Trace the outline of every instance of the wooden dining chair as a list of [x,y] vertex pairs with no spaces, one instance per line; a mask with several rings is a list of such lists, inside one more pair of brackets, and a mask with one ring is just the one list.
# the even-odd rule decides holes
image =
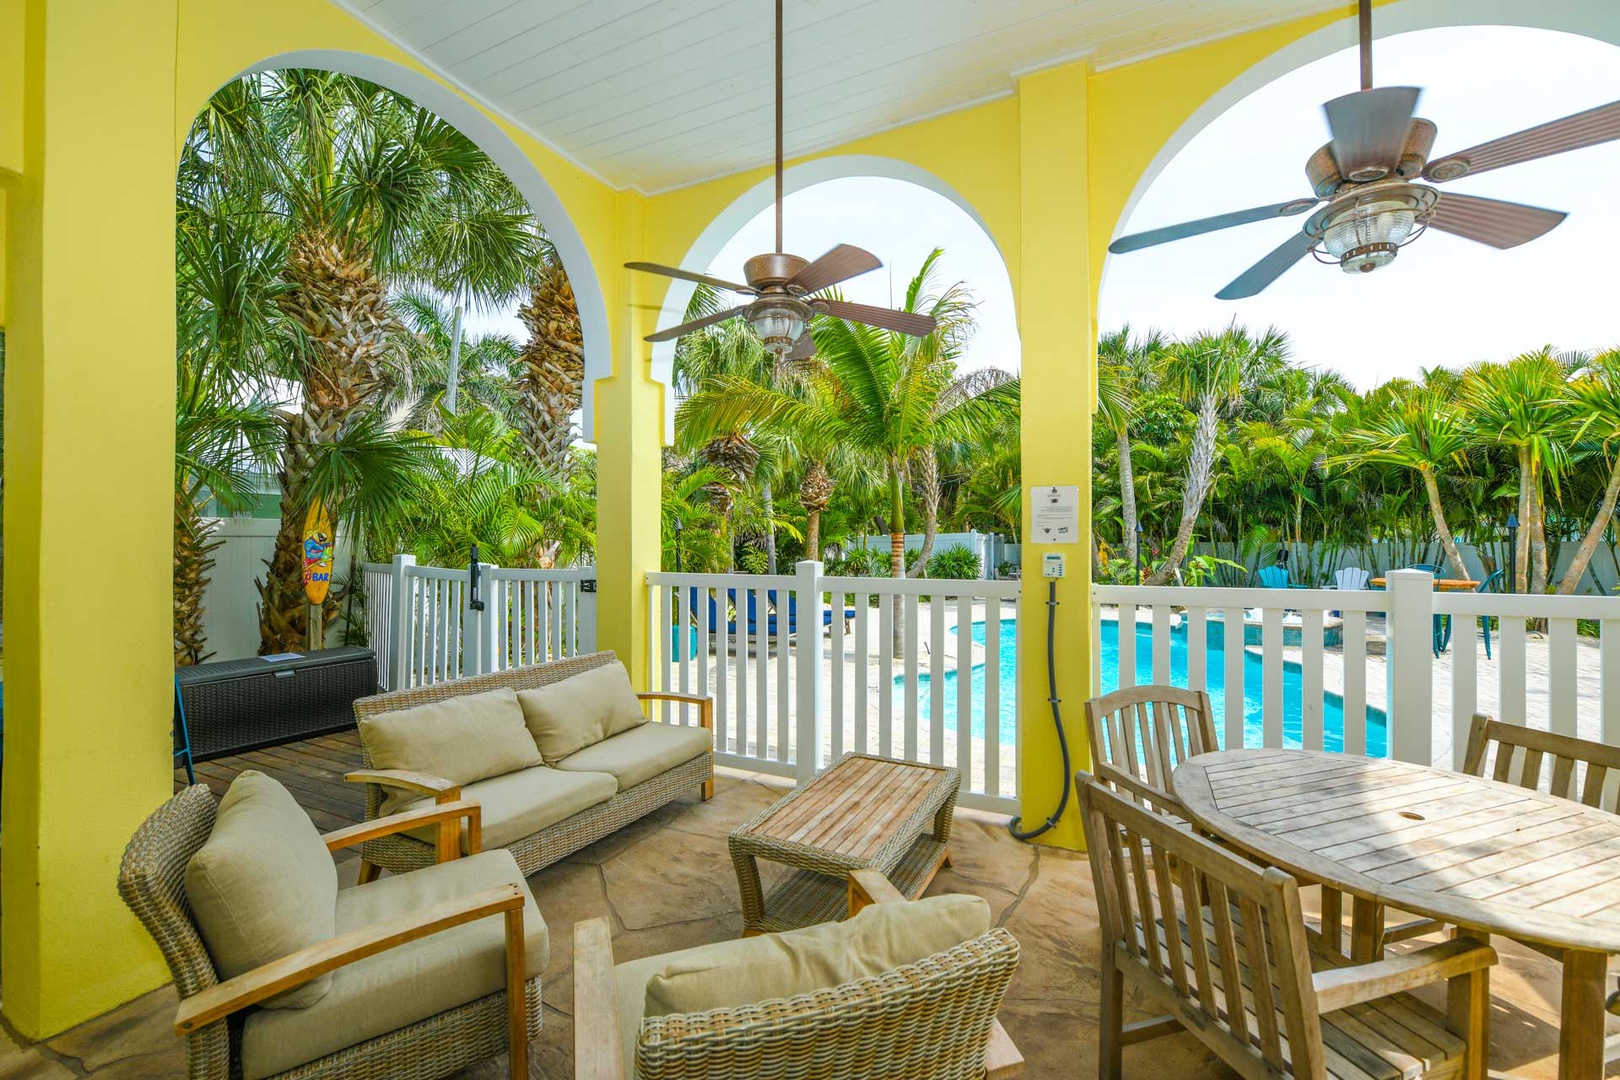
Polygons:
[[1620,813],[1620,785],[1609,785],[1610,774],[1620,775],[1620,748],[1495,720],[1485,714],[1473,714],[1462,771],[1471,775],[1485,777],[1489,757],[1492,779],[1530,789],[1547,790],[1550,794],[1612,813]]
[[1171,791],[1171,775],[1178,764],[1189,757],[1219,749],[1209,696],[1204,690],[1189,690],[1167,685],[1150,685],[1120,689],[1084,703],[1093,768],[1098,779],[1154,812],[1186,819],[1184,810]]
[[[1314,1080],[1386,1077],[1484,1080],[1488,1050],[1489,968],[1497,961],[1494,949],[1464,936],[1359,967],[1335,951],[1309,947],[1295,879],[1277,868],[1260,868],[1144,808],[1082,772],[1076,778],[1103,936],[1099,1077],[1116,1080],[1122,1076],[1122,1046],[1187,1030],[1244,1077],[1301,1077]],[[1446,1016],[1405,992],[1442,980],[1448,983]],[[1134,1000],[1166,1015],[1127,1025],[1123,1011],[1127,984]],[[1176,881],[1160,851],[1170,854],[1182,870]]]

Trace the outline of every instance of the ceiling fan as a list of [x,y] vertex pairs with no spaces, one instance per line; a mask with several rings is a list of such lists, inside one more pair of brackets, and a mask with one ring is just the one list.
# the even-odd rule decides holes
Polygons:
[[645,340],[653,343],[671,340],[738,315],[744,316],[768,353],[779,359],[807,359],[814,355],[814,343],[807,329],[814,314],[825,314],[914,336],[926,336],[936,329],[933,316],[857,303],[814,294],[883,265],[874,255],[858,247],[841,243],[813,261],[783,251],[783,0],[775,0],[775,252],[753,256],[743,264],[744,285],[705,274],[647,262],[628,262],[626,268],[704,284],[756,298],[748,302],[647,336]]
[[1428,159],[1437,133],[1435,124],[1414,115],[1420,90],[1412,87],[1372,88],[1371,0],[1359,0],[1361,89],[1323,105],[1333,140],[1315,152],[1305,165],[1313,196],[1145,231],[1114,240],[1108,251],[1118,254],[1252,222],[1313,212],[1300,230],[1216,294],[1219,299],[1234,300],[1257,295],[1308,254],[1325,263],[1337,263],[1346,273],[1368,273],[1393,262],[1400,248],[1431,228],[1504,249],[1537,239],[1564,220],[1566,213],[1532,206],[1435,190],[1435,184],[1620,138],[1620,102],[1604,105],[1434,159]]

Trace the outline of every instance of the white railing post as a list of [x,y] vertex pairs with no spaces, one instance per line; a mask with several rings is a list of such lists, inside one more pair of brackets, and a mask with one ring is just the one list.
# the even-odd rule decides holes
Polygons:
[[492,571],[499,569],[498,565],[480,562],[479,566],[480,594],[483,610],[470,612],[472,632],[468,637],[476,643],[476,665],[470,669],[475,674],[486,674],[497,670],[500,666],[496,650],[496,626],[498,617],[504,617],[504,604],[500,584],[491,575]]
[[[585,568],[586,575],[577,584],[575,653],[580,654],[595,652],[597,648],[597,585],[595,566]],[[649,611],[649,619],[654,614]]]
[[1394,759],[1426,765],[1431,764],[1433,712],[1432,681],[1434,597],[1433,577],[1423,570],[1393,570],[1385,576],[1389,599],[1386,621],[1387,715],[1389,750]]
[[416,565],[415,556],[407,554],[395,554],[391,566],[392,584],[390,622],[391,630],[386,661],[388,674],[388,691],[407,688],[411,633],[410,621],[411,617],[409,568]]
[[[794,604],[796,631],[793,637],[796,653],[796,723],[795,776],[799,784],[807,783],[818,769],[826,726],[823,684],[824,657],[822,636],[823,614],[822,591],[822,564],[818,561],[807,560],[797,563]],[[779,628],[786,623],[785,604],[778,612]],[[785,647],[785,633],[780,639]]]

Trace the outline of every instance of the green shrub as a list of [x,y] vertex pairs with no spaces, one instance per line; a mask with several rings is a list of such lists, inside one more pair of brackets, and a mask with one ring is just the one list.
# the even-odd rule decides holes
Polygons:
[[926,574],[928,578],[963,580],[978,579],[982,572],[982,563],[977,553],[968,547],[954,547],[936,552],[928,560]]

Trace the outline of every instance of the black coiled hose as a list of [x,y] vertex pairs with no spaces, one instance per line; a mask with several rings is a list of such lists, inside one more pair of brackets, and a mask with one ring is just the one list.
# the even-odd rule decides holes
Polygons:
[[1014,817],[1008,824],[1009,833],[1016,839],[1025,840],[1035,838],[1056,827],[1066,809],[1069,798],[1071,782],[1071,760],[1060,710],[1060,700],[1057,694],[1055,667],[1055,645],[1054,641],[1057,600],[1057,581],[1052,579],[1049,583],[1048,610],[1047,658],[1049,690],[1049,701],[1061,751],[1063,784],[1061,797],[1056,809],[1044,823],[1030,830],[1020,830],[1021,817]]

